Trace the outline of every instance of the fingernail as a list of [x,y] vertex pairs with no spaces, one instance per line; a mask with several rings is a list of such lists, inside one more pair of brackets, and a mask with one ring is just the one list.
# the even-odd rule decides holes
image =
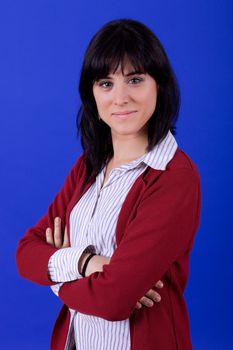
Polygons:
[[161,289],[163,287],[163,283],[164,282],[160,281],[159,280],[158,285]]
[[158,297],[157,295],[156,300],[158,303],[161,299],[161,297],[159,296]]
[[60,218],[58,217],[55,218],[55,223],[59,223],[60,222]]
[[149,306],[153,306],[154,305],[153,301],[151,301],[147,304],[149,304]]

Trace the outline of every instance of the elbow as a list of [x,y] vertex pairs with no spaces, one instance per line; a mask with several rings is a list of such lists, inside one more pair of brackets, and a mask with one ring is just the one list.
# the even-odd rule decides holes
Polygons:
[[28,260],[20,246],[18,246],[15,257],[16,261],[16,265],[18,273],[21,277],[31,281],[34,282],[36,281],[32,280],[32,277],[30,273],[29,263]]
[[16,253],[15,257],[16,261],[16,265],[18,273],[20,276],[26,279],[30,279],[29,273],[31,264],[30,263],[28,260],[27,254],[27,250],[25,250],[25,243],[21,240],[18,245],[17,250],[16,248]]
[[17,270],[19,275],[24,278],[29,279],[28,275],[28,271],[29,271],[32,264],[28,259],[28,252],[30,251],[34,251],[32,246],[32,249],[31,250],[29,246],[28,248],[27,240],[24,237],[19,240],[16,250],[15,258],[16,260],[16,264]]
[[26,278],[25,263],[25,258],[24,260],[22,252],[19,246],[17,248],[15,257],[17,270],[19,275],[24,278]]
[[48,273],[48,261],[49,255],[44,257],[44,254],[35,250],[33,246],[31,247],[26,246],[25,244],[19,243],[16,252],[16,262],[17,270],[20,276],[34,283],[44,286],[51,286],[57,284],[50,280]]

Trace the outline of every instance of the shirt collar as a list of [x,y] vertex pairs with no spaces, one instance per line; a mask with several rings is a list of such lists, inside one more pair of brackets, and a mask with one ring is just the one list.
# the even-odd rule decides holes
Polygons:
[[144,163],[155,169],[160,170],[165,170],[168,163],[173,157],[178,147],[178,145],[175,138],[169,130],[165,138],[153,147],[152,150],[146,153],[142,156],[141,157],[121,166],[120,168],[124,168],[128,170],[129,169],[137,167],[141,165],[141,163]]
[[164,139],[152,149],[152,150],[145,154],[145,158],[143,160],[146,164],[155,169],[161,170],[165,170],[168,163],[173,157],[178,147],[178,145],[175,138],[170,131],[169,131]]

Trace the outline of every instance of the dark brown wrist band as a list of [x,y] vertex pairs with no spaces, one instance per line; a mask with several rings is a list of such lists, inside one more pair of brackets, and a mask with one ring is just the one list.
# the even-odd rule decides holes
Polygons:
[[86,258],[83,268],[81,272],[82,277],[85,277],[85,273],[86,271],[87,265],[90,259],[95,255],[97,254],[93,253],[91,254]]

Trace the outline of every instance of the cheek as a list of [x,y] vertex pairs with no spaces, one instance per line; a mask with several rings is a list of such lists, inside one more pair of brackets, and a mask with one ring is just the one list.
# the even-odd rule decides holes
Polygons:
[[94,96],[98,110],[100,111],[101,110],[106,110],[104,109],[108,108],[109,104],[109,98],[102,94],[95,94]]
[[154,93],[150,91],[147,92],[147,93],[142,96],[141,95],[140,101],[141,105],[145,112],[152,114],[154,111],[156,107],[157,98],[157,94]]
[[154,110],[155,110],[157,102],[157,94],[152,94],[150,101],[151,110],[152,108],[154,112]]

